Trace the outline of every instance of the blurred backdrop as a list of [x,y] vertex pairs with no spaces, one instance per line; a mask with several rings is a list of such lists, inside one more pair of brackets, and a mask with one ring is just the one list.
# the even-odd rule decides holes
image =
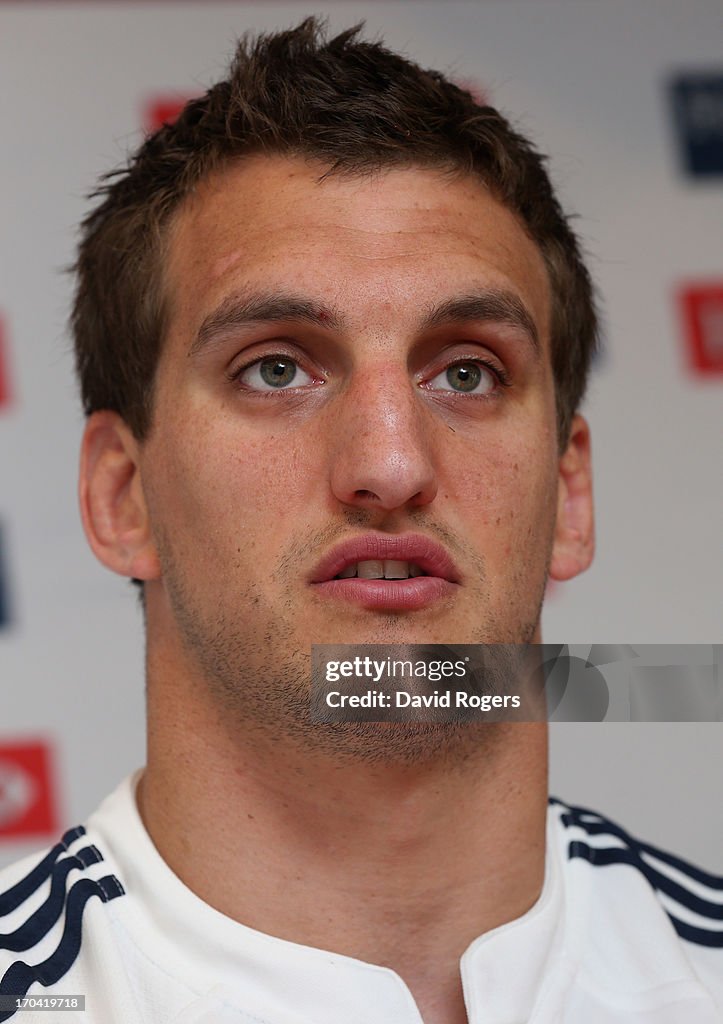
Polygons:
[[[74,488],[82,423],[66,329],[71,283],[64,269],[73,258],[76,226],[89,206],[84,198],[99,174],[121,163],[144,135],[219,76],[243,31],[287,27],[311,13],[325,13],[338,31],[365,18],[367,30],[423,64],[443,70],[502,109],[549,156],[553,180],[583,239],[602,300],[605,336],[584,409],[592,424],[598,527],[597,561],[585,577],[550,589],[544,614],[544,640],[555,643],[713,643],[721,639],[723,484],[723,8],[718,0],[512,0],[302,3],[113,2],[0,3],[0,865],[50,841],[60,829],[83,820],[105,793],[144,760],[142,620],[131,584],[97,566],[82,537]],[[562,724],[552,726],[551,787],[555,795],[600,810],[637,834],[714,869],[723,865],[723,816],[720,810],[723,726],[718,723]]]

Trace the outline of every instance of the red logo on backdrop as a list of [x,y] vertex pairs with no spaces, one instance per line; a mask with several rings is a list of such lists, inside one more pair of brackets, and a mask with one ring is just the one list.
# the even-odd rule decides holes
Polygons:
[[0,841],[9,838],[49,836],[57,831],[57,814],[54,796],[53,775],[49,745],[45,742],[0,745]]
[[5,334],[3,321],[0,317],[0,408],[10,402],[10,394],[9,373],[7,363],[7,358],[5,344]]
[[710,375],[723,373],[723,281],[715,284],[686,286],[679,294],[684,316],[689,364],[696,374]]
[[173,123],[192,96],[175,96],[157,96],[147,101],[144,107],[143,122],[145,133],[151,134],[167,123]]

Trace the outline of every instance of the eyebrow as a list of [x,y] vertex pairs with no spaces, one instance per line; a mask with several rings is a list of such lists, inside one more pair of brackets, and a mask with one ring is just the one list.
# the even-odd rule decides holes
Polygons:
[[[336,308],[303,296],[286,293],[256,293],[252,294],[235,294],[227,297],[203,321],[188,352],[189,357],[213,347],[232,331],[255,323],[298,322],[329,330],[341,332],[347,329],[347,320]],[[421,331],[428,331],[449,325],[478,322],[493,322],[505,324],[522,331],[527,337],[536,356],[540,356],[540,341],[535,321],[520,298],[513,292],[502,289],[484,289],[451,298],[427,308],[417,328]]]
[[505,324],[522,331],[528,338],[536,356],[540,356],[540,340],[535,321],[520,298],[515,293],[500,289],[486,289],[479,292],[452,298],[436,305],[426,313],[420,325],[421,331],[427,331],[454,323],[493,322]]
[[308,323],[314,326],[340,331],[344,328],[344,318],[336,310],[302,296],[283,293],[260,293],[245,296],[236,294],[228,297],[202,322],[188,354],[191,356],[208,347],[230,331],[259,322],[280,322],[287,321]]

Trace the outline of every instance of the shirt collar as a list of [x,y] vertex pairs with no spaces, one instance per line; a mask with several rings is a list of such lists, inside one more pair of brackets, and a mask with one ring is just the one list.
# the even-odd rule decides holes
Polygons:
[[[113,864],[129,898],[117,901],[117,909],[134,944],[166,974],[175,974],[200,995],[188,1008],[188,1024],[223,1019],[224,1007],[275,1024],[339,1024],[377,1024],[381,1020],[392,1020],[397,1024],[423,1024],[415,1002],[403,979],[388,968],[277,938],[242,925],[206,904],[175,875],[160,856],[142,822],[134,797],[141,770],[128,777],[92,816],[87,825],[100,835],[106,860]],[[561,944],[562,892],[557,846],[551,839],[551,821],[549,817],[545,878],[540,898],[526,914],[479,937],[465,951],[460,966],[470,1024],[504,1024],[529,1019],[556,948]]]

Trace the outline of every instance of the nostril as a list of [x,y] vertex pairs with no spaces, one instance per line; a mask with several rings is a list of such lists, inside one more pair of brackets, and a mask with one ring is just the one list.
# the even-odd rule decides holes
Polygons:
[[358,498],[366,500],[366,499],[379,500],[378,496],[375,493],[368,490],[361,489],[356,491],[355,493]]

